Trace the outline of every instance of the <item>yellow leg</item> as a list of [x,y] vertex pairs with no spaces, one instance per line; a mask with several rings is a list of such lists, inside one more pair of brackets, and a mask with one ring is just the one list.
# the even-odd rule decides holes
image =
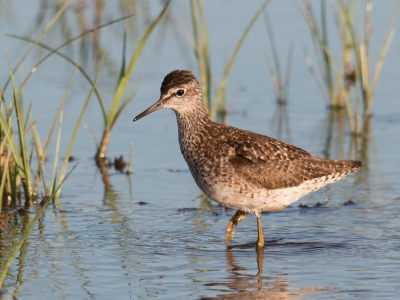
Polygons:
[[226,232],[226,244],[229,246],[234,235],[236,228],[237,224],[244,219],[247,214],[246,212],[239,210],[235,213],[235,214],[230,220],[227,227]]
[[256,247],[259,248],[263,248],[264,246],[264,239],[262,229],[261,217],[261,213],[258,213],[256,214],[257,218],[258,236],[257,244]]

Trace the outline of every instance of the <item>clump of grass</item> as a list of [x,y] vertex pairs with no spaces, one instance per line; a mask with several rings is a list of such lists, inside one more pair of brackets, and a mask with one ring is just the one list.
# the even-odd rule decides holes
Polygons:
[[[47,197],[53,193],[56,185],[56,173],[59,154],[59,146],[61,134],[61,122],[59,127],[53,177],[50,185],[47,184],[43,169],[50,143],[58,121],[62,122],[62,109],[71,86],[75,71],[74,71],[64,95],[60,103],[45,143],[43,145],[39,134],[36,127],[36,121],[28,122],[32,118],[30,112],[32,105],[30,105],[27,114],[24,113],[21,96],[22,90],[17,89],[10,61],[9,66],[13,91],[13,101],[10,105],[10,109],[5,112],[0,112],[0,122],[1,128],[0,132],[1,148],[3,152],[3,156],[8,161],[5,164],[5,159],[0,160],[1,164],[1,170],[8,170],[8,172],[3,171],[2,182],[3,186],[2,190],[1,198],[7,197],[16,200],[21,198],[21,194],[28,201],[35,199],[38,195],[39,183],[43,182],[44,194]],[[91,97],[98,77],[97,77],[82,109],[73,134],[70,141],[59,178],[59,182],[63,181],[71,151],[82,119]],[[32,166],[34,154],[36,157],[38,166],[35,172]],[[17,125],[15,130],[13,124],[13,114],[14,112]],[[32,144],[27,141],[29,132],[32,138]]]
[[[7,36],[29,42],[33,44],[33,47],[38,46],[47,50],[51,52],[42,58],[29,73],[24,80],[23,84],[21,84],[21,89],[30,78],[30,77],[44,61],[48,59],[51,55],[55,54],[59,56],[64,59],[78,69],[87,81],[89,82],[90,86],[94,86],[94,80],[90,76],[86,70],[70,57],[60,52],[62,48],[92,32],[97,31],[102,28],[131,17],[133,15],[129,15],[124,17],[111,21],[91,29],[87,30],[80,34],[72,38],[58,47],[53,48],[48,45],[37,40],[32,39],[28,37],[15,35],[11,34]],[[95,87],[94,92],[101,106],[104,105],[104,101],[97,87]],[[19,68],[22,63],[27,56],[26,54],[22,60],[18,63],[14,69],[14,71]],[[5,84],[3,88],[5,91],[11,79],[8,79]],[[102,111],[106,109],[103,106]],[[32,50],[31,48],[29,52]]]
[[[9,199],[16,201],[20,199],[22,195],[29,202],[37,197],[40,179],[42,178],[44,185],[46,196],[48,192],[42,168],[51,139],[55,124],[60,115],[65,98],[61,101],[59,110],[56,115],[47,140],[44,153],[41,147],[40,138],[36,129],[36,122],[29,123],[31,116],[30,112],[32,106],[31,102],[25,115],[22,95],[23,87],[26,82],[26,79],[18,89],[14,77],[14,72],[21,66],[23,62],[59,17],[66,8],[68,3],[66,1],[51,20],[39,37],[13,70],[7,55],[10,76],[5,85],[1,95],[2,102],[0,106],[0,140],[2,157],[7,159],[0,159],[0,170],[2,185],[0,189],[0,200]],[[13,93],[13,99],[8,106],[4,97],[7,86],[10,81],[12,83]],[[37,171],[33,174],[32,159],[34,154],[36,154],[38,163]],[[29,132],[33,140],[34,147],[30,147],[27,138]],[[14,114],[17,123],[15,131],[14,124]],[[35,174],[37,178],[33,179]]]
[[362,26],[360,20],[357,25],[353,23],[351,16],[343,0],[339,0],[340,12],[343,16],[350,36],[350,40],[354,51],[356,71],[364,105],[364,118],[368,118],[371,114],[372,100],[382,67],[389,48],[394,36],[394,29],[393,25],[400,7],[400,1],[397,1],[397,3],[393,10],[380,46],[378,57],[375,66],[374,71],[372,71],[371,64],[370,50],[371,26],[372,2],[371,0],[367,1],[365,8],[365,15],[364,30],[362,30]]
[[[60,173],[57,176],[58,170],[58,161],[59,157],[63,115],[62,108],[69,90],[71,86],[75,71],[74,71],[55,117],[43,148],[36,126],[34,121],[28,126],[31,104],[25,117],[23,112],[21,98],[21,94],[17,88],[10,62],[8,60],[11,80],[13,88],[13,101],[10,109],[3,115],[3,111],[0,112],[0,120],[1,128],[0,132],[1,148],[6,155],[6,159],[1,159],[1,163],[0,168],[1,172],[0,197],[0,212],[3,205],[3,200],[10,198],[15,201],[21,197],[22,191],[25,198],[29,203],[37,197],[40,182],[43,183],[44,195],[42,192],[43,204],[32,221],[25,227],[18,241],[11,245],[11,251],[0,275],[0,288],[1,288],[8,271],[15,257],[37,221],[42,215],[48,205],[60,191],[63,184],[66,179],[76,166],[74,166],[66,175],[66,170],[72,147],[75,141],[76,135],[75,131],[70,141]],[[43,166],[47,157],[47,153],[53,133],[58,125],[56,148],[52,176],[50,185],[48,185],[45,177]],[[36,154],[38,165],[37,171],[33,173],[32,163],[34,154]],[[30,129],[34,147],[29,150],[27,138]],[[80,115],[83,115],[89,101],[94,88],[93,86]],[[15,110],[17,133],[14,131],[12,116],[13,110]],[[81,116],[77,123],[76,128],[80,128]],[[36,179],[33,181],[33,174],[36,174]]]
[[[67,167],[72,149],[84,114],[94,91],[105,56],[103,56],[96,78],[92,83],[90,92],[82,109],[71,138],[60,170],[58,163],[60,155],[60,148],[63,118],[62,109],[71,86],[77,67],[74,70],[44,143],[43,143],[36,126],[38,120],[34,120],[31,113],[32,101],[25,112],[23,102],[23,89],[32,74],[48,56],[41,60],[31,71],[18,88],[14,75],[15,71],[20,67],[25,59],[35,46],[40,44],[40,40],[66,7],[69,1],[66,1],[37,40],[32,41],[33,45],[28,52],[13,69],[7,56],[10,76],[0,94],[1,101],[0,108],[0,213],[5,200],[16,205],[24,198],[28,207],[38,196],[39,190],[43,188],[41,207],[32,221],[24,227],[18,241],[12,241],[7,259],[0,274],[0,290],[13,260],[21,248],[24,242],[29,235],[33,227],[42,215],[48,205],[58,198],[65,181],[76,165],[67,172]],[[57,131],[57,137],[53,168],[50,181],[45,173],[44,166],[48,156],[49,146],[55,131]],[[10,82],[12,86],[12,100],[8,105],[5,96],[5,91]],[[33,166],[37,163],[37,169]],[[62,204],[58,203],[60,208]]]
[[[4,86],[3,95],[10,81],[13,82],[14,94],[14,101],[8,109],[4,104],[5,115],[1,115],[0,121],[3,128],[11,128],[5,126],[10,123],[10,118],[15,106],[18,122],[19,136],[26,137],[29,112],[24,116],[22,103],[20,105],[19,95],[22,95],[23,88],[37,68],[48,58],[55,53],[62,57],[72,64],[81,72],[91,85],[92,89],[82,109],[71,140],[75,139],[85,112],[93,92],[95,92],[104,113],[105,110],[104,102],[96,86],[96,80],[92,80],[86,71],[69,57],[58,52],[61,48],[93,31],[104,27],[129,17],[127,16],[111,22],[101,25],[94,29],[91,29],[73,38],[55,49],[52,48],[40,42],[40,40],[51,27],[47,25],[44,31],[36,41],[29,38],[10,35],[12,37],[27,41],[33,43],[33,45],[24,57],[19,61],[14,69],[10,71],[10,76]],[[14,143],[12,137],[9,138],[9,144],[14,154],[21,148],[21,161],[18,156],[12,156],[11,161],[12,165],[8,168],[10,174],[4,188],[4,193],[8,195],[13,199],[19,198],[21,193],[18,187],[22,186],[24,192],[24,196],[28,201],[37,197],[39,184],[42,180],[45,191],[45,196],[49,196],[49,190],[44,177],[40,170],[43,165],[54,128],[68,93],[66,92],[58,110],[45,145],[43,150],[34,122],[29,128],[31,130],[35,148],[29,152],[24,139],[20,140],[20,148]],[[28,55],[36,45],[40,46],[51,51],[35,65],[22,82],[17,91],[13,79],[13,74],[22,64]],[[36,150],[39,165],[34,184],[33,186],[30,165],[26,162],[32,160],[33,150]],[[74,143],[70,143],[65,160],[60,173],[60,180],[62,181],[66,172],[66,168],[71,151]],[[66,6],[65,2],[56,15],[50,22],[52,26],[55,22],[55,18],[59,17]],[[59,195],[61,191],[61,187],[56,194]],[[20,170],[24,171],[22,176]],[[24,123],[21,121],[27,119]]]
[[[204,105],[211,119],[215,119],[217,114],[225,114],[226,110],[226,99],[225,95],[226,91],[227,80],[238,53],[254,23],[270,1],[270,0],[263,3],[252,18],[239,39],[224,69],[223,76],[218,86],[214,85],[210,59],[209,42],[207,27],[202,1],[200,0],[191,0],[191,17],[194,41],[192,45],[195,55],[198,67],[200,84],[203,91],[203,97]],[[214,95],[214,101],[212,101],[212,97]]]
[[266,11],[264,13],[264,17],[266,24],[272,55],[272,60],[270,55],[266,54],[266,59],[271,79],[278,104],[285,105],[287,101],[290,79],[291,68],[294,48],[293,42],[290,46],[286,63],[286,68],[285,77],[283,74],[277,49],[271,23],[270,24],[269,18]]
[[[109,110],[107,110],[105,102],[97,88],[93,80],[85,69],[77,64],[73,59],[66,55],[59,52],[60,49],[91,32],[110,25],[130,17],[131,15],[118,19],[88,30],[69,40],[60,46],[54,49],[47,45],[38,41],[35,41],[27,37],[23,37],[15,35],[9,35],[9,36],[29,42],[33,43],[51,52],[39,61],[34,68],[25,79],[22,86],[26,83],[35,70],[39,66],[48,58],[53,54],[56,54],[72,64],[77,66],[78,69],[93,87],[101,109],[104,122],[104,128],[101,140],[97,148],[95,157],[97,161],[101,161],[105,157],[110,138],[111,132],[119,117],[123,111],[131,101],[137,89],[137,84],[123,102],[122,99],[127,88],[128,83],[144,45],[148,39],[151,33],[160,20],[168,7],[169,1],[165,6],[163,10],[153,23],[149,27],[136,49],[127,68],[125,68],[125,61],[124,57],[117,87]],[[125,45],[126,35],[124,35],[124,43]],[[7,87],[7,82],[4,88],[5,90]],[[124,51],[123,56],[126,55]],[[21,64],[20,62],[17,67]]]
[[[317,58],[318,67],[323,83],[319,82],[319,77],[312,64],[312,60],[305,49],[306,61],[310,71],[322,92],[326,103],[329,108],[338,109],[344,108],[343,98],[348,95],[348,90],[345,90],[345,86],[342,74],[344,72],[339,70],[338,64],[330,51],[326,10],[326,2],[321,0],[320,23],[318,23],[316,15],[310,1],[305,1],[304,10],[300,8],[299,9],[310,29],[312,36],[314,51]],[[343,65],[347,63],[350,66],[348,51],[347,31],[343,23],[343,18],[337,17],[337,25],[340,29],[340,35],[342,42],[343,58],[340,64]]]
[[[319,83],[319,78],[312,64],[311,58],[306,52],[306,60],[310,71],[324,95],[328,106],[334,109],[346,108],[350,129],[353,134],[359,134],[366,133],[368,129],[368,120],[371,114],[372,99],[381,70],[394,34],[393,24],[400,6],[400,0],[396,5],[389,20],[385,34],[382,41],[372,78],[370,51],[371,25],[372,1],[367,1],[365,7],[365,19],[363,24],[360,19],[358,2],[350,1],[346,3],[342,0],[332,2],[336,26],[339,32],[340,41],[342,46],[342,55],[340,63],[337,63],[329,47],[325,1],[321,1],[321,23],[318,22],[310,1],[304,1],[304,9],[298,8],[306,21],[312,33],[314,48],[323,83]],[[359,102],[362,97],[362,104]],[[354,91],[351,90],[354,85]]]
[[[5,115],[0,111],[0,121],[1,127],[0,134],[1,148],[3,152],[0,168],[1,172],[0,197],[0,210],[4,199],[10,198],[16,201],[23,193],[25,198],[29,202],[37,197],[39,186],[39,181],[43,183],[44,194],[42,193],[43,201],[43,205],[34,218],[23,231],[18,242],[14,243],[11,248],[12,249],[0,275],[0,289],[4,281],[5,277],[12,262],[24,242],[29,235],[33,227],[48,205],[60,192],[64,182],[76,166],[66,173],[67,166],[73,145],[84,114],[90,100],[98,78],[100,73],[101,66],[104,60],[104,56],[97,74],[96,79],[82,109],[67,149],[62,167],[58,176],[58,163],[59,157],[62,126],[62,108],[73,80],[76,69],[74,71],[55,117],[48,136],[43,147],[34,121],[28,126],[28,117],[23,114],[22,105],[20,102],[20,94],[16,86],[10,62],[9,63],[10,76],[13,88],[13,102],[11,106],[15,111],[17,122],[17,133],[15,134],[11,117],[12,111],[8,110]],[[50,185],[48,185],[45,176],[43,166],[47,157],[47,153],[53,133],[58,123],[58,129],[56,147],[52,176]],[[36,173],[36,180],[32,180],[33,171],[32,164],[34,154],[36,154],[38,165]],[[29,149],[27,139],[29,129],[30,129],[34,145],[34,149]]]

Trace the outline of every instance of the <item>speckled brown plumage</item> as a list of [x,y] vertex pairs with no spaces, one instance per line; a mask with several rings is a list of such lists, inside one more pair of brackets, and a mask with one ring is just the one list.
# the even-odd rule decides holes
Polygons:
[[259,217],[262,211],[280,210],[301,197],[328,184],[344,178],[347,174],[357,171],[361,166],[361,162],[353,160],[329,160],[316,157],[293,145],[263,135],[229,126],[216,123],[209,119],[203,105],[202,92],[196,79],[191,72],[178,70],[172,72],[165,77],[160,90],[161,94],[160,100],[148,109],[136,117],[135,121],[156,110],[165,107],[173,109],[176,114],[178,123],[180,148],[196,183],[209,198],[225,206],[235,208],[246,213],[254,213]]

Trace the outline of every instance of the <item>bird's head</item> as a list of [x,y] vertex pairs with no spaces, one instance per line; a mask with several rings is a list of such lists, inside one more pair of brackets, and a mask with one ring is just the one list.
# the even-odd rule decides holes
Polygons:
[[133,121],[136,121],[145,116],[161,108],[171,108],[177,113],[183,113],[201,108],[204,111],[202,96],[202,92],[198,82],[194,75],[190,71],[182,70],[175,70],[167,75],[163,81],[160,90],[161,93],[160,98],[157,102],[134,118]]

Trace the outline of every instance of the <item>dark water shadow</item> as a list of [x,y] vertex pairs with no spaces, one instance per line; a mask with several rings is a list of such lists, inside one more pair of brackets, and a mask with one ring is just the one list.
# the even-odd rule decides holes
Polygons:
[[[256,248],[256,241],[248,243],[235,245],[230,245],[226,248],[229,250],[236,249],[243,249]],[[265,240],[265,243],[264,248],[266,248],[272,246],[277,245],[279,241],[283,240],[283,238],[279,238],[281,239]]]
[[[303,242],[304,241],[294,242],[292,241],[288,242],[284,242],[284,238],[278,238],[280,239],[265,240],[264,250],[272,249],[277,247],[282,248],[283,251],[280,251],[280,254],[287,255],[293,255],[301,253],[309,253],[314,251],[334,249],[346,249],[349,247],[344,243],[331,243],[319,241]],[[256,242],[249,243],[236,245],[230,245],[227,250],[242,249],[247,249],[256,248]]]

